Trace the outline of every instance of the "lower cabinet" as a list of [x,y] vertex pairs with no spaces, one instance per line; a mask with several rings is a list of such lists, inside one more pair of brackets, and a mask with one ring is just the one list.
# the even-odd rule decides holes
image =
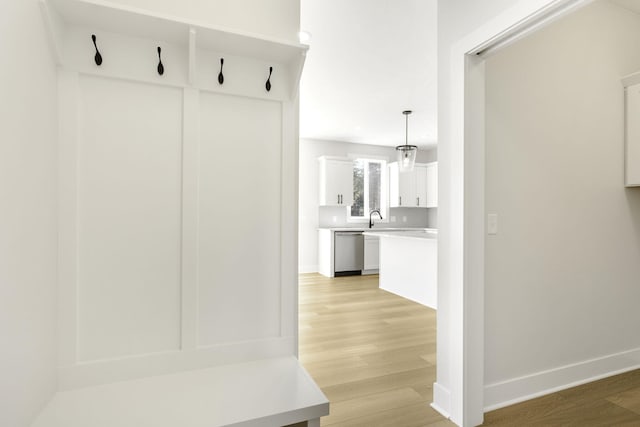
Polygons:
[[377,274],[379,267],[379,237],[373,236],[368,236],[364,235],[364,269],[362,272],[363,275],[368,274]]
[[[335,260],[336,250],[335,245],[334,230],[328,229],[320,229],[318,236],[318,272],[327,277],[335,277],[335,269],[336,265]],[[379,237],[375,236],[369,236],[365,235],[363,240],[364,250],[364,260],[362,272],[363,275],[372,274],[377,274],[379,270]]]

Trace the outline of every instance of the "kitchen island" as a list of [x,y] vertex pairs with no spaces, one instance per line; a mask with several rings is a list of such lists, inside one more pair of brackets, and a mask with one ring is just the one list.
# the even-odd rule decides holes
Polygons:
[[428,229],[421,231],[379,231],[365,232],[364,235],[374,235],[380,238],[379,279],[380,288],[432,308],[437,309],[437,230]]

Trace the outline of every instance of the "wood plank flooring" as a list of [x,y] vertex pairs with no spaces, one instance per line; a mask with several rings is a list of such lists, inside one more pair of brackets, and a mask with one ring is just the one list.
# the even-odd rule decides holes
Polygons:
[[485,413],[485,421],[483,426],[579,426],[598,427],[621,426],[636,427],[640,426],[640,370],[635,370],[627,373],[607,378],[514,405],[491,412]]
[[[321,420],[321,426],[342,427],[447,427],[455,425],[428,406],[432,400],[432,386],[435,379],[436,348],[435,311],[431,309],[378,289],[378,276],[356,276],[331,279],[317,274],[302,274],[300,278],[299,300],[300,360],[331,401],[331,414]],[[485,426],[604,426],[640,426],[640,369],[535,399],[485,414]]]
[[300,360],[331,402],[331,414],[321,419],[321,426],[341,427],[370,426],[383,427],[437,427],[453,425],[429,406],[432,400],[432,386],[435,379],[435,355],[436,335],[434,310],[379,289],[377,275],[344,277],[331,279],[315,274],[300,275],[299,304]]

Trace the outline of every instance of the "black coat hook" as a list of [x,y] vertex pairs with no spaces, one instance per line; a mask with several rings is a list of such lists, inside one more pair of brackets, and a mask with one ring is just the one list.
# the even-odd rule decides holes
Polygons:
[[221,86],[224,82],[224,78],[222,70],[224,62],[224,58],[220,58],[220,71],[218,75],[218,82]]
[[102,63],[102,57],[97,47],[96,41],[96,37],[93,33],[92,35],[92,39],[96,52],[94,58],[96,65],[100,66]]
[[267,91],[269,91],[271,90],[271,86],[270,79],[273,69],[273,67],[269,67],[269,76],[266,82],[265,87]]
[[163,75],[164,71],[164,67],[161,60],[161,47],[159,46],[158,45],[157,49],[159,60],[158,66],[157,67],[157,71],[159,75]]

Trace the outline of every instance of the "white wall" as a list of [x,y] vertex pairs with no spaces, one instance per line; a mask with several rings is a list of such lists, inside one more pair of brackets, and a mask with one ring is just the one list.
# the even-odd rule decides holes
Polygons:
[[[469,0],[440,0],[438,3],[438,42],[441,47],[445,47],[462,38],[509,7],[518,2],[517,0],[489,0],[480,2]],[[438,64],[440,69],[446,69],[447,63],[439,60]],[[439,55],[447,54],[447,50],[440,49]],[[439,80],[447,76],[439,75]]]
[[145,10],[191,21],[205,25],[218,26],[232,30],[282,39],[296,42],[300,24],[300,0],[273,0],[267,1],[245,0],[190,0],[186,1],[164,0],[108,0],[112,3]]
[[[318,258],[318,235],[317,231],[319,226],[329,227],[333,226],[340,227],[360,227],[367,224],[356,224],[347,222],[347,212],[345,207],[319,207],[319,180],[318,159],[321,155],[344,157],[351,155],[367,155],[384,158],[389,162],[395,161],[395,148],[381,146],[308,139],[301,139],[299,151],[299,272],[317,272]],[[437,209],[392,208],[390,214],[396,217],[396,222],[388,226],[417,227],[436,226],[437,214]],[[424,163],[438,160],[436,150],[419,150],[417,162]],[[407,218],[407,222],[402,222],[403,215]],[[336,221],[332,221],[335,215]]]
[[[486,238],[485,337],[485,402],[489,406],[543,390],[640,364],[640,310],[636,307],[640,297],[640,191],[624,188],[623,90],[619,77],[640,70],[640,51],[636,48],[640,35],[640,16],[608,3],[597,2],[488,58],[486,68],[486,212],[499,214],[499,234]],[[607,364],[582,362],[609,356]],[[584,368],[577,377],[571,372],[575,367]],[[558,369],[550,379],[544,371]],[[618,352],[636,351],[618,358]]]
[[56,234],[57,218],[56,195],[56,73],[36,1],[2,1],[0,5],[0,91],[2,98],[0,105],[0,245],[0,337],[0,426],[26,427],[56,389],[55,367],[56,363]]

